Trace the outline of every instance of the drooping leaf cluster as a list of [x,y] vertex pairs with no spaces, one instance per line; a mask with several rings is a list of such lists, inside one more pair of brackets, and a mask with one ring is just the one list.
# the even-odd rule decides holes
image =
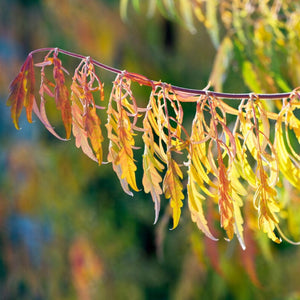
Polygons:
[[[279,232],[285,238],[279,226],[280,219],[285,215],[287,203],[283,202],[278,194],[282,185],[289,185],[292,190],[300,191],[300,158],[299,154],[300,132],[300,121],[297,115],[300,108],[299,92],[295,90],[287,94],[281,102],[277,113],[268,111],[264,101],[260,99],[258,94],[250,94],[241,101],[237,110],[224,102],[216,93],[205,90],[197,92],[149,79],[141,75],[111,68],[93,60],[55,48],[50,50],[42,62],[34,64],[32,52],[27,58],[15,80],[10,85],[10,94],[7,104],[11,106],[11,116],[16,128],[20,129],[18,121],[23,107],[25,107],[28,121],[32,122],[32,110],[49,131],[59,139],[64,139],[54,130],[47,117],[45,106],[47,101],[53,101],[60,112],[67,139],[74,137],[76,146],[100,165],[106,160],[103,156],[102,144],[106,138],[109,142],[107,161],[111,163],[124,191],[131,196],[142,187],[146,193],[150,193],[155,207],[155,223],[158,218],[162,198],[168,199],[173,218],[173,229],[178,226],[184,201],[188,202],[191,218],[205,235],[213,240],[217,240],[211,229],[215,225],[210,223],[206,212],[208,205],[213,205],[219,213],[219,222],[229,240],[236,236],[242,248],[246,248],[243,224],[248,214],[244,207],[250,200],[257,213],[257,226],[275,242],[280,243]],[[117,73],[106,108],[97,105],[95,99],[105,100],[103,84],[95,71],[95,65]],[[67,86],[65,76],[69,74],[58,57],[59,52],[83,59],[73,74],[70,87]],[[152,88],[147,107],[139,107],[131,86],[133,82]],[[184,127],[184,113],[181,102],[196,102],[196,108],[191,130]],[[40,69],[41,79],[39,91],[40,101],[36,99],[34,66]],[[136,139],[140,131],[142,136],[144,151],[142,158],[136,157]],[[137,159],[143,160],[143,176],[141,182],[136,181]],[[100,120],[97,110],[106,109],[107,121]],[[105,121],[107,134],[103,134],[101,126]]]

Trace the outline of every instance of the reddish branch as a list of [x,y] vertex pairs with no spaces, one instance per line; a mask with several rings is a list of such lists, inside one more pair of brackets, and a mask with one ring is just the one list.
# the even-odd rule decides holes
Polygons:
[[[173,90],[185,93],[188,95],[206,95],[208,94],[214,97],[226,99],[249,99],[253,97],[253,93],[223,93],[204,90],[193,89],[170,85]],[[128,72],[126,75],[132,80],[139,83],[143,85],[152,86],[157,85],[158,81],[151,80],[144,76],[139,74]],[[68,51],[62,49],[56,48],[41,48],[33,51],[29,54],[40,53],[38,52],[49,51],[54,50],[63,54],[76,58],[83,59],[87,57],[85,56]],[[286,93],[264,94],[255,94],[258,98],[267,100],[289,98],[293,92],[293,91]],[[91,62],[96,66],[113,73],[120,74],[124,72],[116,68],[111,67],[90,58],[90,62]],[[195,98],[187,98],[186,102],[195,102],[198,100]],[[181,98],[180,101],[184,102]]]

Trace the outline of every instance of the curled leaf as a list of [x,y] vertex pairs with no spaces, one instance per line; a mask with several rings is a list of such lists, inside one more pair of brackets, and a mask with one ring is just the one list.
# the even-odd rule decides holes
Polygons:
[[[93,64],[88,59],[84,59],[77,68],[73,77],[73,81],[71,87],[72,92],[71,96],[72,106],[72,116],[73,134],[76,140],[76,146],[81,147],[83,151],[87,156],[96,161],[101,165],[103,158],[102,147],[103,138],[100,123],[101,125],[100,119],[97,114],[95,102],[93,94],[100,91],[100,99],[103,95],[103,86],[100,80],[95,73]],[[88,138],[92,147],[89,146]],[[92,85],[96,82],[97,86]]]

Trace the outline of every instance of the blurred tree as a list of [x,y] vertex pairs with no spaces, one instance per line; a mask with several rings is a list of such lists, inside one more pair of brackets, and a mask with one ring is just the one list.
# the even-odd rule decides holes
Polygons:
[[[11,174],[1,176],[3,201],[2,218],[5,225],[2,233],[3,247],[3,294],[8,299],[58,298],[73,299],[125,299],[192,299],[203,298],[222,299],[285,298],[296,299],[299,295],[297,277],[299,250],[285,244],[279,247],[269,243],[258,229],[256,214],[249,188],[243,198],[245,205],[243,210],[246,251],[242,251],[234,240],[230,243],[222,241],[216,243],[206,238],[199,237],[199,232],[187,222],[188,209],[183,209],[183,217],[179,228],[166,234],[171,211],[162,203],[165,212],[156,228],[151,227],[151,204],[145,194],[135,194],[134,203],[118,189],[116,179],[105,165],[98,169],[84,157],[79,157],[76,150],[65,148],[43,132],[39,134],[39,140],[48,139],[40,145],[32,136],[29,145],[20,144],[3,152],[3,168]],[[37,37],[29,42],[28,49],[37,48],[48,43],[101,57],[103,61],[146,75],[147,77],[125,72],[125,78],[115,79],[113,97],[117,98],[118,89],[138,99],[138,107],[145,107],[148,90],[129,85],[129,80],[151,84],[149,78],[161,77],[165,81],[188,85],[205,84],[212,68],[211,81],[219,92],[223,87],[238,91],[245,87],[234,79],[242,74],[246,85],[256,93],[287,91],[293,111],[288,111],[284,101],[273,102],[255,101],[255,115],[246,120],[245,127],[250,126],[250,139],[257,137],[255,123],[260,118],[258,143],[268,148],[263,154],[263,159],[272,165],[272,146],[267,141],[275,143],[273,134],[267,135],[269,116],[271,127],[275,125],[274,116],[277,120],[277,132],[285,122],[284,131],[290,129],[284,139],[285,146],[295,150],[288,150],[288,157],[292,159],[291,170],[299,170],[298,153],[299,102],[297,91],[290,93],[289,86],[296,86],[297,81],[287,67],[277,68],[283,54],[297,63],[297,50],[289,52],[289,43],[296,48],[298,36],[291,33],[297,29],[296,15],[300,12],[298,5],[288,1],[234,2],[221,1],[219,6],[213,1],[178,1],[179,5],[172,1],[149,1],[151,15],[156,3],[166,18],[180,18],[191,32],[195,32],[193,13],[207,27],[213,42],[209,42],[200,27],[199,34],[203,40],[190,36],[173,22],[154,14],[152,20],[145,20],[143,9],[145,1],[132,1],[139,14],[125,9],[131,1],[121,1],[121,16],[129,15],[126,27],[120,22],[116,4],[90,0],[85,2],[41,1],[35,5],[26,5],[21,11],[31,13],[33,7],[38,10],[33,14],[45,17],[46,22],[36,28],[45,33],[40,41]],[[298,173],[290,172],[281,166],[280,186],[276,187],[281,211],[279,215],[281,223],[285,223],[294,239],[299,238],[299,222],[297,216],[299,209]],[[223,129],[230,143],[221,149],[232,147],[230,131],[222,125],[223,119],[232,131],[232,116],[222,111],[229,109],[222,101],[215,111],[218,121],[218,130]],[[176,131],[172,133],[175,150],[186,151],[183,136],[179,135],[182,120],[178,116],[177,121],[169,121]],[[48,114],[58,132],[62,132],[60,122],[50,96],[46,94]],[[216,223],[220,216],[215,213],[217,198],[204,208],[209,225]],[[184,127],[190,126],[195,105],[182,103],[185,114]],[[96,106],[101,121],[107,114],[99,109],[100,95],[94,96],[97,106],[92,101],[87,103],[92,115]],[[77,73],[77,88],[73,86],[73,100],[80,109],[81,83]],[[184,169],[180,162],[176,168],[179,157],[172,149],[171,155],[175,162],[167,162],[167,170]],[[131,125],[134,109],[132,99],[128,97],[124,106]],[[247,144],[250,167],[255,168],[253,161],[260,157]],[[98,155],[90,134],[89,157]],[[224,166],[229,170],[230,155],[223,151]],[[113,77],[101,71],[101,79],[106,85]],[[162,98],[162,93],[153,94],[152,108]],[[141,161],[137,161],[137,178],[143,177]],[[180,108],[169,90],[166,99]],[[250,114],[252,108],[244,106],[240,116]],[[58,86],[58,81],[46,70],[46,76]],[[135,137],[136,146],[142,146],[141,134]],[[65,59],[63,63],[69,71],[73,61]],[[202,99],[208,103],[203,109],[210,109],[209,94]],[[211,227],[211,234],[219,237],[221,231]],[[213,45],[218,50],[212,65]],[[142,151],[134,148],[135,157],[141,157]],[[168,106],[170,117],[175,117],[175,110]],[[271,39],[269,35],[283,38],[282,42]],[[70,86],[71,78],[65,75],[66,85]],[[168,138],[165,127],[160,136]],[[252,178],[244,178],[241,183],[245,185]],[[295,257],[295,264],[289,264],[291,255]],[[292,63],[291,70],[297,71],[297,65]],[[195,55],[195,49],[201,49],[201,55]],[[279,22],[272,23],[271,13]],[[109,145],[107,139],[103,144],[103,150]],[[161,261],[156,260],[155,251],[159,254]],[[26,63],[24,73],[28,70],[30,63]],[[51,61],[51,57],[44,60],[46,65]],[[181,97],[185,96],[175,91],[174,95]],[[77,126],[82,120],[77,114]],[[124,189],[129,192],[122,176]],[[116,112],[120,109],[110,102]],[[67,130],[69,121],[65,118],[65,126]],[[208,119],[206,127],[214,124]],[[217,166],[223,165],[219,156]],[[25,123],[21,119],[20,124],[24,129]],[[142,126],[140,119],[135,126]],[[115,169],[119,164],[113,160]],[[17,1],[14,7],[21,8]],[[160,140],[157,135],[153,142]],[[112,135],[119,136],[117,130]],[[210,131],[207,136],[214,137]],[[196,100],[189,94],[190,100]],[[7,141],[7,135],[1,139]]]

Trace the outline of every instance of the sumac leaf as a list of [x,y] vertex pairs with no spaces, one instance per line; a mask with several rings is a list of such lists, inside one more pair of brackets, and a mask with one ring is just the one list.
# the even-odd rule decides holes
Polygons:
[[17,129],[20,129],[18,121],[24,106],[26,109],[26,113],[28,122],[32,123],[32,114],[33,104],[35,100],[34,92],[35,84],[35,79],[33,65],[33,60],[32,55],[29,55],[25,61],[19,73],[15,79],[14,79],[10,85],[10,93],[9,97],[7,101],[7,105],[11,107],[11,116],[14,124]]

